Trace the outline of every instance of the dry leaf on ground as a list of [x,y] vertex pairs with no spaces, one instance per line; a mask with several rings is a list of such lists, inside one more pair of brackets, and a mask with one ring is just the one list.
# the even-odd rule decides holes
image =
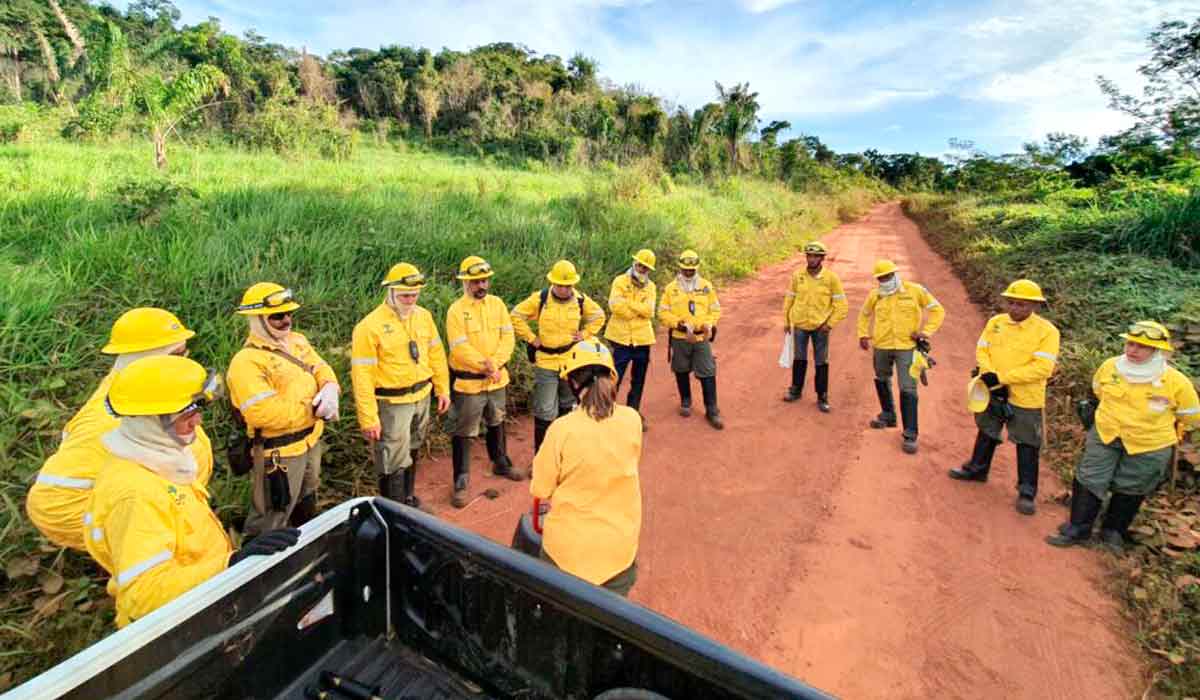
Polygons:
[[35,575],[39,568],[39,563],[37,559],[32,557],[22,557],[17,559],[11,560],[6,564],[5,571],[7,576],[10,580]]

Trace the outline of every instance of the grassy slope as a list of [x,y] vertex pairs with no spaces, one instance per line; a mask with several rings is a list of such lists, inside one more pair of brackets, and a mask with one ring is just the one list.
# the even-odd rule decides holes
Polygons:
[[[1061,362],[1049,390],[1047,410],[1047,450],[1050,461],[1068,484],[1084,438],[1070,401],[1089,395],[1092,374],[1103,359],[1120,353],[1123,341],[1117,335],[1129,322],[1145,318],[1190,323],[1200,309],[1200,271],[1181,269],[1165,259],[1126,253],[1105,253],[1086,250],[1102,231],[1148,223],[1128,220],[1137,213],[1094,210],[1079,212],[1048,204],[989,205],[970,198],[918,196],[906,199],[905,210],[917,220],[936,249],[951,260],[976,300],[988,308],[999,308],[999,292],[1015,277],[1029,277],[1041,283],[1050,301],[1044,313],[1062,330]],[[1200,550],[1181,551],[1164,545],[1171,530],[1190,526],[1200,533],[1200,485],[1194,471],[1174,496],[1162,490],[1144,507],[1140,527],[1148,528],[1142,544],[1127,556],[1114,560],[1114,588],[1128,605],[1143,648],[1165,663],[1155,677],[1159,689],[1169,697],[1200,695],[1200,582],[1188,585],[1189,577],[1200,577]],[[1200,354],[1193,343],[1173,360],[1194,377],[1200,367]],[[1154,218],[1159,207],[1154,207],[1148,219]]]
[[[45,545],[23,516],[24,493],[43,460],[55,447],[58,430],[108,368],[98,350],[112,321],[129,306],[156,305],[171,309],[198,333],[191,357],[223,368],[244,337],[244,322],[230,312],[244,287],[266,278],[293,286],[305,305],[297,321],[349,386],[346,351],[354,322],[379,302],[378,282],[391,263],[414,260],[433,280],[421,300],[439,319],[458,292],[451,275],[461,257],[480,252],[499,270],[492,289],[512,304],[543,284],[545,270],[559,256],[575,260],[583,276],[582,289],[603,301],[612,277],[627,267],[630,251],[648,245],[666,262],[683,247],[694,246],[706,257],[705,274],[727,280],[788,252],[869,205],[873,194],[854,190],[835,195],[800,195],[777,185],[733,178],[714,185],[678,185],[644,168],[596,172],[505,170],[472,161],[386,148],[363,149],[350,162],[294,161],[230,150],[174,150],[171,180],[194,191],[159,209],[140,204],[124,208],[118,188],[131,181],[155,181],[147,145],[82,147],[56,143],[0,147],[0,560],[8,570],[34,559],[38,573],[0,584],[0,688],[39,671],[106,633],[112,624],[101,573],[82,558]],[[352,413],[329,432],[325,498],[338,501],[369,485],[365,450],[355,436]],[[247,485],[218,469],[214,494],[226,519],[245,511]],[[224,444],[227,417],[222,408],[206,416],[217,445]],[[148,226],[137,222],[137,213],[148,214]],[[665,282],[669,264],[660,267],[659,280]]]

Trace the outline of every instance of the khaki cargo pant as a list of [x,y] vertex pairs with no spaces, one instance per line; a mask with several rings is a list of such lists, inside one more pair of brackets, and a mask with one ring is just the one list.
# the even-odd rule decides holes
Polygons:
[[504,423],[506,415],[506,388],[472,394],[453,392],[452,401],[448,419],[448,431],[452,436],[472,438],[478,436],[481,420],[487,428],[499,426]]
[[1168,474],[1174,453],[1174,446],[1132,455],[1127,452],[1120,438],[1116,438],[1108,444],[1103,443],[1094,427],[1087,432],[1084,452],[1076,470],[1076,480],[1102,500],[1108,491],[1128,495],[1150,495]]
[[392,403],[381,400],[377,402],[381,425],[381,439],[375,442],[373,454],[376,474],[380,476],[392,474],[412,466],[411,452],[422,447],[429,428],[431,395],[413,403]]
[[291,498],[285,509],[281,511],[271,511],[265,487],[265,473],[272,463],[270,450],[265,454],[264,467],[251,469],[253,513],[248,516],[244,528],[245,536],[251,537],[276,529],[288,526],[290,516],[297,503],[305,496],[316,493],[320,478],[322,456],[324,449],[323,445],[319,440],[304,454],[276,459],[280,468],[286,470]]

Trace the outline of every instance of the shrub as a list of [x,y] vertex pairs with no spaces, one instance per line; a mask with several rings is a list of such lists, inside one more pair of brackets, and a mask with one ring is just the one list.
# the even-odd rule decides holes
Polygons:
[[0,143],[15,143],[20,140],[24,128],[24,124],[17,122],[0,122]]
[[157,222],[169,208],[181,199],[191,199],[196,197],[196,192],[192,189],[165,179],[131,180],[118,185],[116,189],[117,204],[116,209],[119,217],[127,221],[135,221],[143,226],[150,226]]
[[1074,208],[1080,208],[1096,206],[1099,201],[1095,190],[1091,188],[1069,188],[1050,193],[1045,199],[1048,204]]
[[268,103],[266,107],[248,118],[235,131],[235,136],[238,141],[252,148],[270,150],[284,156],[294,156],[306,153],[316,153],[331,160],[343,160],[351,156],[358,142],[358,133],[340,124],[336,108],[329,105],[319,105],[301,102],[286,103],[276,100]]

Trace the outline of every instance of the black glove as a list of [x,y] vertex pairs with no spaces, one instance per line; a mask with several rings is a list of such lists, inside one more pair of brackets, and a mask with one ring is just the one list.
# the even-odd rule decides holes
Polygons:
[[231,567],[246,557],[260,555],[271,555],[297,544],[300,533],[300,529],[290,528],[281,528],[264,533],[252,539],[231,555],[229,562]]
[[917,350],[928,355],[931,351],[931,344],[929,340],[924,338],[920,338],[915,341],[915,343]]
[[996,373],[992,372],[986,372],[981,375],[981,379],[988,388],[992,389],[1000,385],[1000,382]]
[[971,369],[970,376],[973,378],[978,377],[980,372],[978,366],[976,366]]

